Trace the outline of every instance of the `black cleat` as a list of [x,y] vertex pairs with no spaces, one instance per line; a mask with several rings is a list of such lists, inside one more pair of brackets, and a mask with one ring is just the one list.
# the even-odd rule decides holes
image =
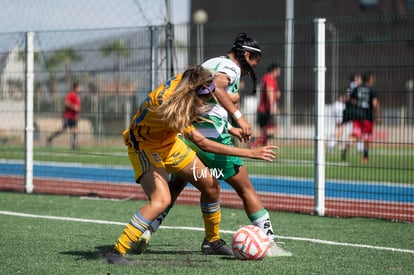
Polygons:
[[226,255],[233,256],[233,254],[232,250],[226,243],[223,239],[219,239],[219,240],[212,242],[208,242],[205,238],[201,246],[201,250],[204,255]]
[[125,265],[132,265],[133,263],[133,262],[124,257],[121,253],[114,249],[105,255],[105,259],[108,264]]

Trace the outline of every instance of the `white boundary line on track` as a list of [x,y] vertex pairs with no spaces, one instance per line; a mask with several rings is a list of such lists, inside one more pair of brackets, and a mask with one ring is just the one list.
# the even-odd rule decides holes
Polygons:
[[[277,238],[282,239],[287,239],[297,241],[303,241],[322,244],[328,245],[343,246],[363,248],[388,251],[414,254],[414,250],[406,249],[401,249],[397,248],[376,246],[360,244],[342,243],[331,241],[316,239],[296,237],[289,237],[276,235]],[[0,211],[0,215],[4,215],[20,217],[36,218],[53,220],[68,221],[72,221],[79,222],[100,224],[117,225],[125,226],[126,223],[110,221],[87,219],[85,219],[66,217],[51,216],[45,215],[40,215],[23,213],[8,211]],[[161,226],[160,228],[164,229],[183,230],[200,231],[204,231],[204,228],[194,227],[168,226]],[[228,234],[234,234],[235,231],[224,230],[220,230],[221,233]]]

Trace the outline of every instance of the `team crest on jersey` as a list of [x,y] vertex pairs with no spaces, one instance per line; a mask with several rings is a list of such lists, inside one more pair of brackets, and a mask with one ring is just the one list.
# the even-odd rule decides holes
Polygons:
[[162,160],[159,154],[155,152],[152,152],[151,155],[154,161],[159,162],[163,161]]

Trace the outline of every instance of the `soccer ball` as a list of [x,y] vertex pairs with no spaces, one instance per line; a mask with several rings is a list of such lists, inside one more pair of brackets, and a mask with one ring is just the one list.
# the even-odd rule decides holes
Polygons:
[[232,239],[232,250],[235,257],[241,260],[259,260],[265,257],[270,245],[268,236],[258,227],[253,225],[246,225],[237,230]]

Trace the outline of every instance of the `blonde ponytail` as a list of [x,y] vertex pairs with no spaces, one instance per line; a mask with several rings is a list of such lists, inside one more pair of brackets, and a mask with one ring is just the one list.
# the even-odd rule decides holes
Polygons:
[[213,82],[213,77],[210,71],[199,65],[197,65],[185,71],[180,82],[173,93],[163,101],[161,105],[157,107],[155,111],[157,111],[161,118],[170,128],[174,129],[178,132],[181,132],[193,122],[201,118],[200,113],[204,113],[211,106],[202,99],[207,95],[198,95],[198,90],[208,87]]

